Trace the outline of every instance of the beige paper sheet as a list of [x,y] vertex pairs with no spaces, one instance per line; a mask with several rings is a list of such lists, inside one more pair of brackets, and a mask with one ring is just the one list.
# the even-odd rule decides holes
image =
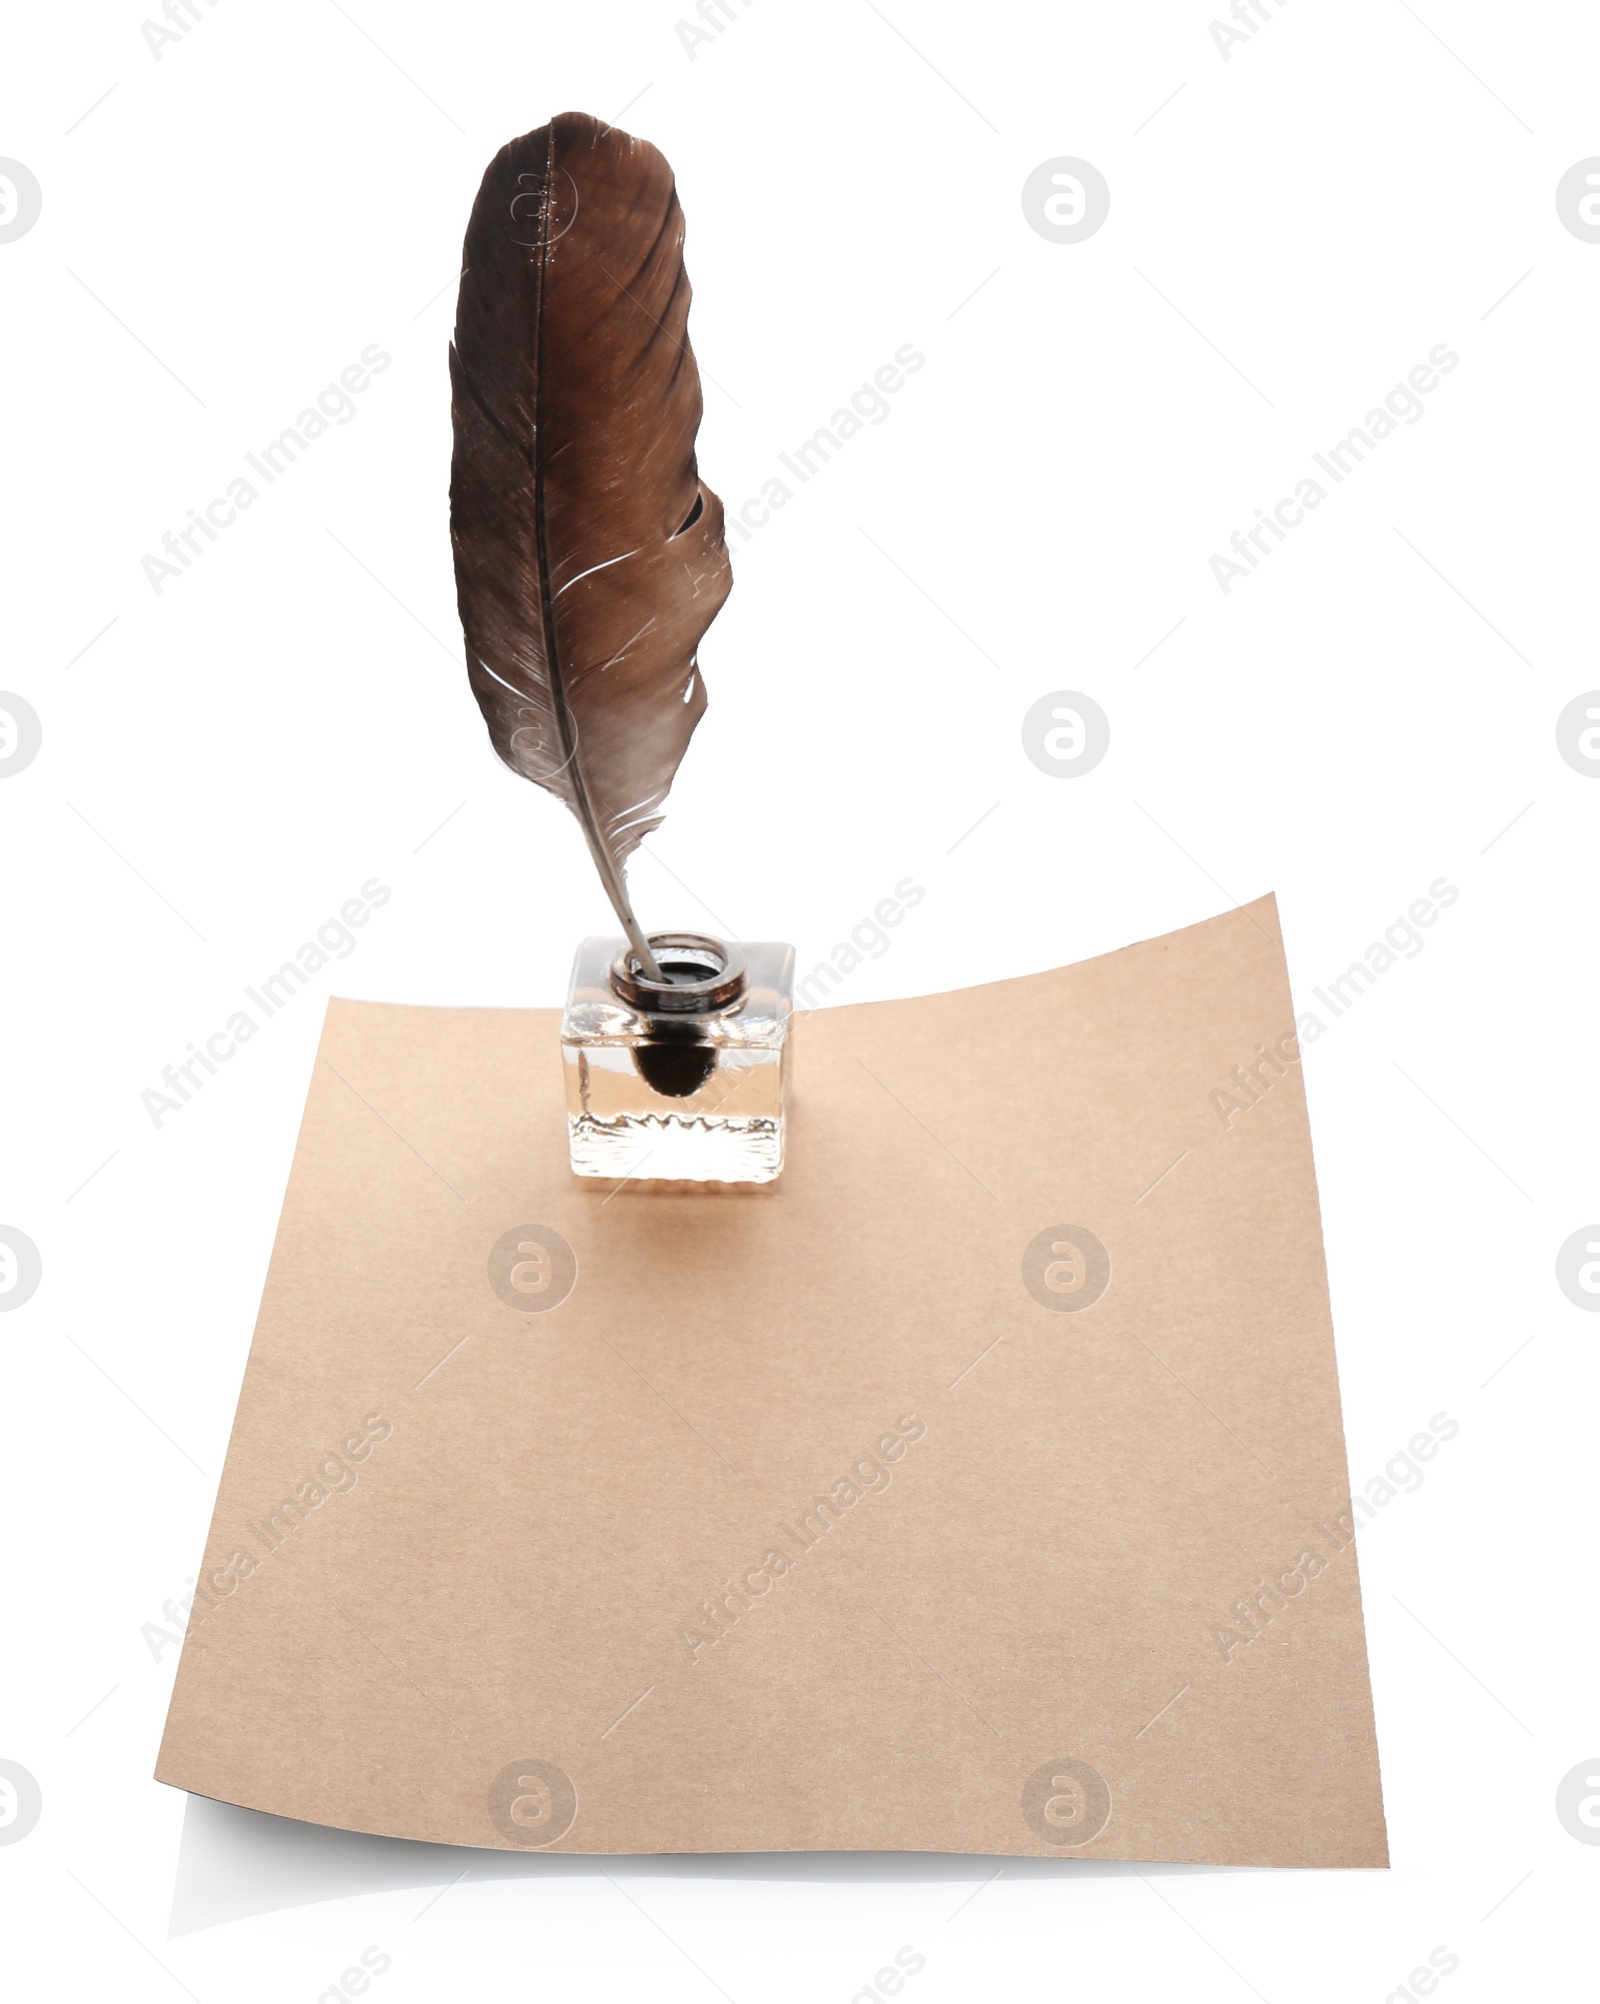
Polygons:
[[466,1845],[592,1852],[896,1849],[1309,1866],[1381,1866],[1387,1856],[1311,1145],[1275,904],[1272,899],[1071,968],[948,994],[823,1010],[797,1023],[787,1169],[779,1185],[747,1193],[578,1186],[568,1174],[555,1012],[330,1005],[156,1773],[173,1786],[314,1823]]

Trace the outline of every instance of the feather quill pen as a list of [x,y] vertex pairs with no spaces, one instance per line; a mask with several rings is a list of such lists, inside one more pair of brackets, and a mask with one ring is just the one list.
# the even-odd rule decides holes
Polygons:
[[504,147],[487,169],[467,227],[451,365],[453,425],[451,533],[469,677],[496,752],[513,771],[558,795],[576,815],[639,967],[653,979],[660,974],[626,893],[625,859],[654,826],[706,701],[695,650],[731,587],[720,500],[699,481],[694,445],[703,403],[686,331],[690,289],[683,265],[683,219],[669,165],[655,148],[583,114],[565,113]]

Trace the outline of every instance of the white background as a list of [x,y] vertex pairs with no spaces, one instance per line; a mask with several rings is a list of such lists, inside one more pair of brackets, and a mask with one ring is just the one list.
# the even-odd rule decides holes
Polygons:
[[[1225,61],[1203,4],[989,8],[754,0],[690,59],[669,0],[599,8],[220,0],[156,60],[131,3],[16,10],[0,92],[0,149],[39,177],[42,218],[0,253],[6,416],[4,685],[39,711],[44,749],[0,789],[7,964],[0,1217],[41,1247],[43,1285],[0,1324],[6,1579],[0,1751],[39,1778],[43,1818],[0,1858],[3,1958],[21,1996],[314,2000],[371,1944],[392,1959],[370,1994],[849,2000],[903,1944],[925,1956],[914,2004],[979,1995],[1381,2001],[1444,1944],[1449,2002],[1586,1990],[1599,1859],[1556,1820],[1557,1781],[1600,1750],[1591,1556],[1597,1324],[1556,1289],[1556,1248],[1600,1213],[1592,1150],[1596,784],[1557,756],[1556,715],[1600,679],[1593,651],[1596,246],[1561,227],[1556,181],[1599,147],[1600,20],[1575,4],[1520,14],[1476,0],[1277,5]],[[633,883],[644,922],[795,939],[809,964],[909,874],[928,896],[838,999],[917,993],[1080,959],[1276,889],[1300,1008],[1443,874],[1460,900],[1306,1055],[1355,1488],[1439,1410],[1460,1433],[1361,1535],[1361,1568],[1394,1869],[1386,1873],[1219,1872],[967,1861],[524,1862],[512,1878],[347,1895],[337,1868],[274,1910],[167,1938],[184,1801],[149,1779],[176,1655],[142,1638],[199,1557],[327,993],[435,1003],[557,1004],[574,939],[610,924],[572,822],[493,759],[461,666],[447,530],[448,343],[459,243],[482,168],[499,144],[563,108],[588,108],[660,144],[679,175],[706,400],[701,467],[734,506],[905,342],[928,358],[872,426],[747,543],[731,537],[736,591],[701,650],[712,706]],[[339,960],[159,1130],[139,1097],[372,875],[394,894]],[[337,426],[158,595],[140,563],[372,342],[394,358]],[[1440,342],[1461,356],[1425,406],[1226,596],[1208,564]],[[1088,691],[1111,718],[1111,752],[1091,775],[1047,777],[1022,755],[1022,714],[1055,689]],[[1083,244],[1045,242],[1023,217],[1023,180],[1058,155],[1091,160],[1111,185],[1110,221]]]

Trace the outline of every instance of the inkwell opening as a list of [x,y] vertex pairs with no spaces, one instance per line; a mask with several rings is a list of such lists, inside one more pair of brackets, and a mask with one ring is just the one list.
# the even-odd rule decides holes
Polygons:
[[613,963],[610,983],[618,996],[648,1019],[647,1039],[633,1050],[634,1062],[642,1078],[662,1097],[685,1099],[702,1090],[717,1066],[717,1047],[704,1038],[704,1018],[736,1009],[746,989],[746,965],[737,948],[706,935],[683,932],[650,934],[649,943],[663,977],[660,983],[644,975],[632,950],[626,948]]

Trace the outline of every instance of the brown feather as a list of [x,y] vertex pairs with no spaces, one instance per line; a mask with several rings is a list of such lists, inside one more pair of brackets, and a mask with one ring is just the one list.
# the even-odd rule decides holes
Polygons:
[[719,499],[699,481],[694,445],[703,402],[686,331],[690,289],[682,261],[684,223],[670,168],[657,149],[583,114],[567,113],[504,147],[487,169],[468,224],[451,365],[454,432],[450,522],[469,676],[496,751],[512,770],[559,795],[579,818],[615,910],[648,973],[653,963],[624,888],[625,858],[661,820],[663,803],[705,704],[695,649],[732,585]]

